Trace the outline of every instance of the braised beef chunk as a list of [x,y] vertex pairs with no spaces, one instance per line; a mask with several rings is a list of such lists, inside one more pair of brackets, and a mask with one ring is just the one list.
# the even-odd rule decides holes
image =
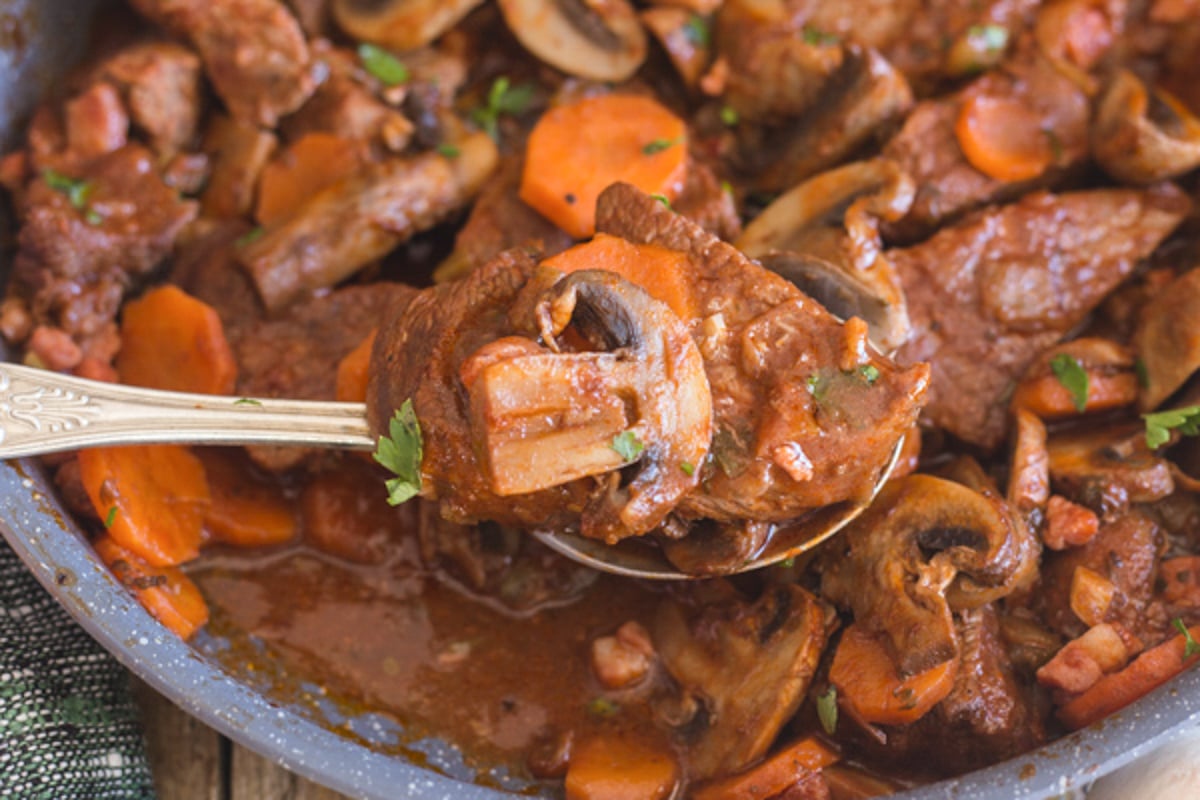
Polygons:
[[1063,338],[1177,226],[1189,209],[1190,201],[1171,185],[1146,190],[1108,189],[1057,195],[1035,193],[1010,206],[989,210],[941,231],[921,245],[887,252],[903,284],[913,331],[910,341],[896,353],[899,364],[929,363],[933,371],[925,419],[968,442],[993,449],[1004,438],[1008,390],[1040,352]]
[[[378,283],[367,286],[350,286],[292,307],[282,316],[259,321],[230,330],[230,343],[238,364],[237,393],[242,396],[326,400],[334,400],[338,363],[381,324],[386,312],[402,309],[417,292],[402,284]],[[251,454],[260,465],[277,471],[294,466],[308,455],[307,451],[295,448],[252,447]]]
[[[1040,597],[1047,623],[1055,630],[1069,638],[1078,637],[1093,624],[1101,622],[1117,622],[1128,630],[1152,637],[1152,632],[1165,626],[1165,620],[1150,618],[1147,613],[1154,593],[1161,533],[1157,525],[1143,513],[1132,511],[1102,524],[1096,536],[1085,545],[1047,554],[1035,596]],[[1091,571],[1103,588],[1099,605],[1093,602],[1081,603],[1079,582],[1091,576],[1079,574],[1080,570]],[[1084,621],[1079,614],[1089,615],[1093,609],[1097,618]]]
[[[687,254],[688,283],[694,287],[695,312],[687,321],[702,354],[713,394],[715,428],[711,461],[703,467],[704,484],[683,500],[681,515],[727,520],[789,520],[812,508],[867,495],[892,449],[913,422],[923,400],[927,373],[923,364],[898,369],[866,344],[866,324],[841,324],[784,278],[765,270],[733,248],[629,186],[617,184],[601,194],[597,208],[597,230],[640,244],[651,244]],[[851,463],[843,457],[850,451],[860,455]]]
[[196,215],[196,204],[179,198],[156,173],[153,155],[139,145],[129,145],[95,160],[69,176],[50,171],[35,178],[23,196],[20,212],[22,222],[13,272],[13,292],[26,302],[35,322],[65,330],[86,350],[110,331],[123,296],[166,258],[178,233]]
[[175,43],[163,41],[145,41],[126,47],[100,64],[95,71],[101,77],[113,83],[121,92],[134,127],[146,136],[152,148],[159,154],[170,155],[189,148],[196,138],[203,109],[203,85],[200,59],[192,50]]
[[310,71],[308,46],[297,21],[279,0],[130,0],[136,10],[173,33],[190,41],[199,54],[214,88],[232,115],[239,119],[272,128],[280,118],[299,107],[311,95],[316,82]]

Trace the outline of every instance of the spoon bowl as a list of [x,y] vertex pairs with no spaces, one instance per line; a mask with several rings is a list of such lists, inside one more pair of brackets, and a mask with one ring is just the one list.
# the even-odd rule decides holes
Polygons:
[[[143,444],[271,445],[373,450],[377,440],[370,434],[366,404],[223,396],[171,392],[95,381],[8,363],[0,364],[0,460],[94,447]],[[614,546],[566,532],[536,530],[532,534],[544,544],[569,559],[604,572],[651,580],[681,580],[705,577],[681,571],[666,558],[658,547],[633,539]],[[861,513],[890,476],[903,446],[903,438],[894,449],[865,502],[841,503],[817,509],[798,520],[779,527],[758,553],[737,567],[733,573],[755,570],[793,558],[831,537]]]

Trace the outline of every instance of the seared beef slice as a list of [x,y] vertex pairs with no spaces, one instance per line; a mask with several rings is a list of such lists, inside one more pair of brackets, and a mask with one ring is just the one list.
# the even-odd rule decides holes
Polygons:
[[928,361],[933,368],[926,419],[968,442],[991,448],[999,444],[1005,435],[1007,391],[1038,353],[1062,339],[1177,226],[1189,210],[1189,201],[1171,185],[1142,190],[1108,189],[1058,195],[1035,193],[1010,206],[988,210],[942,231],[922,244],[888,252],[904,287],[913,330],[912,339],[896,353],[900,365]]

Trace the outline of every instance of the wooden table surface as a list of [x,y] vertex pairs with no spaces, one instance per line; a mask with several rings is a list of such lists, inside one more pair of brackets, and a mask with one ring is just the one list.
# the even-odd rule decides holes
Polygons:
[[134,693],[142,714],[146,734],[149,759],[159,800],[343,800],[345,796],[300,777],[247,749],[232,742],[175,706],[147,685],[134,678]]

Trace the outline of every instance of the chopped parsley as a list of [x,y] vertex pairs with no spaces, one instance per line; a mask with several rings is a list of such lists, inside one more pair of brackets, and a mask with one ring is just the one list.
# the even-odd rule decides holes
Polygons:
[[614,437],[610,445],[611,449],[617,453],[625,462],[632,462],[640,456],[644,449],[644,445],[634,430],[626,430]]
[[802,38],[805,43],[811,45],[836,45],[841,41],[838,35],[825,32],[810,26],[806,26],[803,30]]
[[261,238],[265,233],[265,229],[260,226],[252,229],[240,237],[235,242],[235,246],[242,247],[249,245]]
[[88,208],[85,213],[85,219],[90,225],[97,226],[101,225],[104,221],[104,217],[94,209]]
[[498,137],[498,122],[501,115],[515,115],[526,111],[533,98],[534,88],[530,83],[514,86],[506,75],[496,78],[489,90],[486,100],[486,105],[475,108],[472,112],[472,119],[494,139]]
[[827,690],[816,698],[816,707],[818,718],[825,733],[831,736],[835,734],[838,718],[837,693],[836,687],[831,685]]
[[66,196],[73,207],[80,210],[85,209],[93,187],[88,181],[71,178],[55,170],[48,168],[42,172],[43,178],[50,188]]
[[361,64],[366,71],[386,86],[391,87],[407,82],[411,76],[407,67],[398,59],[385,49],[369,43],[364,43],[359,46],[357,51]]
[[588,703],[587,709],[590,714],[597,717],[604,718],[608,718],[613,716],[619,712],[620,708],[615,702],[608,698],[604,697],[597,697]]
[[732,184],[727,180],[721,180],[720,185],[722,192],[733,197],[734,191]]
[[1135,359],[1134,368],[1139,387],[1145,389],[1149,387],[1149,376],[1148,369],[1145,362],[1140,357]]
[[1086,409],[1089,392],[1089,376],[1078,360],[1067,353],[1058,353],[1050,360],[1050,368],[1061,385],[1071,394],[1074,407],[1077,411],[1082,412]]
[[1175,618],[1172,622],[1173,626],[1184,636],[1185,644],[1184,657],[1189,658],[1196,654],[1200,654],[1200,644],[1194,638],[1186,625],[1181,618]]
[[643,154],[648,155],[653,155],[666,150],[680,142],[679,139],[674,139],[656,138],[645,145],[642,149]]
[[710,42],[710,28],[708,19],[700,14],[692,14],[683,27],[683,32],[688,41],[700,47],[706,47]]
[[740,120],[740,116],[736,109],[730,106],[726,105],[720,109],[719,115],[722,123],[729,127],[736,126]]
[[857,373],[867,385],[874,385],[880,378],[880,370],[872,364],[865,364],[857,367]]
[[114,505],[109,508],[104,521],[104,526],[106,529],[112,527],[116,519],[118,511],[118,507]]
[[1053,160],[1057,163],[1062,160],[1064,153],[1064,147],[1062,141],[1054,130],[1050,128],[1043,128],[1042,133],[1046,138],[1050,147]]
[[651,197],[661,203],[666,209],[671,209],[671,202],[665,195],[661,194],[652,194]]
[[1008,45],[1009,31],[1003,26],[995,24],[970,26],[967,31],[967,37],[979,45],[982,49],[993,52],[1002,50]]
[[245,405],[252,406],[262,406],[261,401],[252,398],[242,397],[233,402],[235,406]]
[[1178,430],[1185,435],[1194,436],[1200,433],[1200,405],[1195,405],[1142,415],[1146,429],[1146,443],[1149,448],[1156,449],[1169,441],[1171,430]]
[[374,456],[375,460],[397,476],[387,481],[388,500],[391,505],[400,505],[418,494],[421,487],[421,467],[423,456],[423,444],[421,430],[411,399],[407,399],[395,413],[389,424],[389,436],[380,436]]
[[695,474],[695,467],[692,463],[684,461],[680,463],[680,468],[684,473],[686,475],[690,477]]
[[456,158],[461,154],[461,150],[456,145],[445,143],[439,145],[437,148],[437,152],[443,156],[451,159]]

